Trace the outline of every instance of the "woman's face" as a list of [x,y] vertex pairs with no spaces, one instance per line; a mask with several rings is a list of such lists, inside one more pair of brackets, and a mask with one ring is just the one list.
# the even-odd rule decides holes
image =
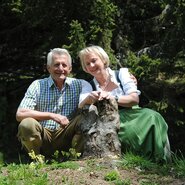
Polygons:
[[105,68],[104,62],[103,62],[97,54],[91,53],[92,54],[87,54],[84,58],[84,64],[87,72],[93,76],[95,76],[101,74],[101,73]]

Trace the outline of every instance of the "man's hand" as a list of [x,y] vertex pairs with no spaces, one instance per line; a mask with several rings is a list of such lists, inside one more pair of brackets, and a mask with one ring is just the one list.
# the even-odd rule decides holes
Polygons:
[[137,87],[138,82],[137,84],[137,79],[136,78],[133,74],[129,73],[130,75],[130,77],[134,82]]
[[55,121],[60,124],[61,127],[64,128],[69,124],[69,121],[67,117],[65,116],[63,116],[59,114],[55,114],[53,113],[51,117],[51,119]]

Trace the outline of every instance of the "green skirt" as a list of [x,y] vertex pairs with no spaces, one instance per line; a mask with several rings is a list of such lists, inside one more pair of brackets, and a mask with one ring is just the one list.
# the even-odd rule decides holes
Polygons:
[[170,160],[170,148],[169,144],[167,130],[168,132],[168,126],[162,116],[157,112],[153,110],[147,108],[133,107],[135,108],[127,109],[127,108],[119,110],[120,114],[120,129],[118,135],[121,142],[122,147],[122,151],[131,151],[135,153],[143,156],[155,161],[159,161],[163,160],[167,161]]

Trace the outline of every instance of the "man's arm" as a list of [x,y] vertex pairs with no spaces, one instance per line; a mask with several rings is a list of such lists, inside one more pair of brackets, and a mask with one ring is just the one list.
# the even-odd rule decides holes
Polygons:
[[44,112],[28,109],[23,108],[19,108],[16,113],[16,120],[19,122],[26,118],[30,117],[35,119],[39,121],[47,120],[51,120],[50,119],[55,121],[61,125],[61,127],[66,127],[64,126],[68,125],[69,121],[67,117],[66,116],[62,116],[62,115],[49,112]]
[[16,116],[16,120],[19,122],[26,118],[31,117],[39,121],[48,120],[52,118],[51,114],[53,113],[46,112],[42,112],[34,110],[23,108],[19,108],[17,111]]

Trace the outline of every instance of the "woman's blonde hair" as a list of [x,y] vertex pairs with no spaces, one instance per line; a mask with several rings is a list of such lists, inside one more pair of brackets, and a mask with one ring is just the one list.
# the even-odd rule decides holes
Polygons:
[[105,67],[108,67],[110,62],[109,60],[109,56],[107,54],[104,50],[104,49],[99,46],[93,45],[91,46],[89,46],[83,49],[79,52],[79,56],[81,64],[82,67],[84,71],[86,71],[85,60],[85,56],[89,54],[93,53],[99,56],[103,63],[104,63]]

